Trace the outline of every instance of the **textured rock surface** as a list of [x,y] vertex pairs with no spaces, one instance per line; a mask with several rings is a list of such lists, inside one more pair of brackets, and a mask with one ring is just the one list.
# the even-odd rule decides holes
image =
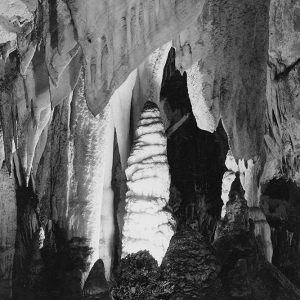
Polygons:
[[[152,53],[138,66],[137,71],[137,78],[133,92],[132,104],[133,114],[133,130],[136,129],[140,114],[143,108],[144,104],[148,101],[154,102],[160,107],[160,102],[161,86],[163,83],[163,72],[171,45],[171,42],[169,42],[157,49]],[[162,114],[163,122],[164,120],[163,116]]]
[[66,2],[68,3],[78,34],[78,40],[83,50],[86,67],[86,80],[87,84],[86,89],[88,105],[91,110],[94,114],[101,112],[103,108],[107,103],[114,90],[124,81],[131,71],[135,68],[154,50],[169,41],[177,34],[189,25],[201,12],[204,2],[200,0],[167,1],[161,2],[134,0],[136,1],[116,1],[118,2],[104,1],[100,2],[96,1],[85,2],[78,0],[71,0]]
[[11,294],[12,278],[13,258],[15,249],[14,248],[16,232],[16,221],[17,215],[16,198],[14,177],[7,171],[6,166],[4,160],[5,159],[4,152],[3,135],[0,128],[0,162],[1,166],[0,173],[0,209],[1,213],[0,224],[0,298],[4,300],[9,299]]
[[264,187],[263,194],[261,198],[261,205],[271,229],[271,236],[273,248],[273,254],[272,263],[281,271],[299,288],[300,286],[299,268],[300,264],[299,257],[299,236],[300,232],[299,215],[299,189],[298,185],[283,178],[274,179],[268,183],[268,185]]
[[[159,297],[159,281],[160,273],[158,265],[156,260],[151,255],[148,251],[140,251],[133,254],[128,255],[124,258],[121,259],[120,266],[120,270],[118,274],[116,285],[112,289],[112,294],[115,300],[144,299],[158,299],[155,297],[156,293]],[[166,290],[167,288],[165,283]]]
[[240,182],[240,176],[237,171],[234,181],[232,182],[229,194],[229,200],[226,204],[226,214],[223,220],[220,221],[219,226],[216,230],[215,238],[219,238],[221,236],[225,234],[230,234],[234,232],[242,230],[247,231],[249,227],[248,218],[248,209],[247,202],[244,197],[245,193]]
[[271,263],[272,262],[273,250],[271,238],[271,231],[270,226],[267,221],[264,213],[261,208],[257,207],[250,207],[249,210],[249,219],[252,219],[254,223],[254,233],[256,237],[262,243],[262,247],[267,260]]
[[167,142],[164,132],[164,128],[160,117],[160,113],[157,105],[152,102],[146,102],[136,131],[133,146],[128,161],[128,165],[126,172],[128,191],[126,194],[126,213],[124,217],[124,222],[122,244],[122,257],[143,250],[148,250],[153,257],[160,263],[164,254],[166,251],[173,232],[172,226],[174,226],[171,214],[163,209],[168,204],[170,180],[169,169],[166,152],[166,146]]
[[241,183],[245,191],[245,198],[247,201],[247,205],[250,207],[254,206],[255,207],[259,206],[260,188],[260,187],[258,179],[260,177],[261,169],[262,169],[261,164],[261,160],[257,159],[257,157],[254,158],[256,159],[243,160],[239,160],[239,168]]
[[235,157],[249,159],[255,155],[259,155],[263,145],[264,123],[264,116],[266,101],[266,90],[268,47],[268,27],[269,1],[256,0],[250,2],[246,0],[237,2],[219,0],[221,1],[207,1],[203,9],[203,13],[190,28],[181,33],[174,43],[177,50],[177,68],[183,70],[191,66],[191,63],[195,63],[187,72],[188,85],[191,101],[198,125],[210,131],[215,130],[221,116],[224,127],[228,135],[230,147]]
[[232,154],[229,150],[226,156],[226,159],[225,163],[227,170],[224,174],[222,180],[222,192],[221,196],[223,203],[222,212],[221,210],[221,215],[222,219],[225,216],[226,212],[226,205],[229,199],[229,194],[231,187],[231,185],[235,178],[235,174],[239,169],[239,168]]
[[[249,221],[249,212],[239,178],[237,176],[231,187],[229,198],[226,207],[226,214],[224,220],[220,223],[216,233],[216,238],[213,245],[216,250],[216,256],[221,265],[220,277],[222,282],[224,299],[291,299],[298,299],[300,295],[300,291],[279,271],[266,260],[263,250],[255,237],[253,230],[255,230],[253,221]],[[250,216],[254,217],[254,212],[250,212]]]
[[97,260],[90,272],[88,277],[85,283],[83,291],[83,299],[86,300],[94,300],[98,299],[107,300],[111,299],[109,293],[108,289],[108,284],[104,276],[105,272],[103,261],[99,260]]
[[[72,102],[66,101],[55,109],[50,134],[39,171],[41,179],[38,183],[37,190],[42,203],[52,211],[45,212],[45,218],[50,218],[58,223],[61,229],[65,230],[68,239],[75,237],[87,238],[88,246],[94,249],[90,261],[92,263],[99,258],[99,248],[101,229],[101,215],[103,204],[105,165],[110,163],[105,151],[113,141],[113,130],[112,134],[112,141],[109,132],[111,128],[111,114],[109,105],[101,117],[93,117],[86,105],[84,93],[84,80],[81,78],[73,94]],[[109,257],[104,263],[109,275],[110,269]],[[51,178],[56,178],[54,183]],[[110,210],[109,204],[106,208]]]
[[[46,142],[37,169],[34,191],[31,191],[25,199],[27,189],[20,189],[18,210],[19,214],[18,227],[18,253],[17,258],[20,262],[17,266],[19,280],[16,284],[22,284],[22,280],[33,277],[26,274],[27,265],[36,265],[39,261],[39,267],[34,268],[40,272],[35,278],[41,278],[30,292],[31,287],[27,285],[18,292],[17,299],[23,294],[30,293],[42,297],[42,292],[52,299],[56,293],[61,293],[65,299],[69,298],[75,299],[79,298],[86,278],[94,262],[102,255],[105,264],[106,276],[110,276],[113,251],[114,217],[112,212],[114,203],[113,195],[110,184],[111,178],[112,151],[114,135],[114,130],[110,105],[101,116],[95,117],[91,114],[87,107],[84,94],[84,81],[81,77],[75,90],[63,103],[55,107],[50,124],[47,128]],[[31,250],[34,235],[38,230],[40,225],[45,229],[45,244],[42,250],[42,257],[38,260],[28,254]],[[41,280],[46,280],[47,285],[39,284]],[[107,229],[102,233],[103,225]],[[22,196],[24,203],[22,207]]]
[[187,88],[187,78],[185,72],[182,76],[175,66],[175,50],[171,47],[164,71],[161,93],[161,106],[164,113],[164,123],[167,128],[168,143],[167,145],[168,160],[170,165],[171,183],[171,190],[169,206],[172,210],[173,216],[177,219],[178,227],[188,225],[192,228],[199,231],[203,234],[212,237],[213,235],[215,224],[219,217],[222,203],[221,200],[221,181],[225,168],[224,164],[225,158],[228,148],[227,137],[220,123],[215,133],[210,133],[198,128],[193,114]]
[[[166,98],[166,93],[159,95],[160,85],[165,86],[163,70],[169,48],[173,45],[171,60],[174,66],[165,68],[164,72],[176,72],[176,83],[171,96],[182,96],[180,106],[186,99],[188,89],[191,104],[188,111],[168,110],[166,99],[160,103],[164,108],[163,124],[169,127],[167,132],[174,156],[172,167],[185,179],[171,190],[176,206],[184,207],[184,217],[196,216],[198,224],[212,237],[221,206],[220,193],[223,162],[217,144],[223,147],[226,143],[212,143],[222,119],[234,157],[239,160],[238,170],[227,168],[235,172],[240,170],[240,181],[246,193],[239,202],[230,202],[222,233],[216,243],[222,261],[221,277],[230,297],[245,298],[292,297],[298,293],[276,270],[259,258],[259,244],[254,236],[263,237],[263,247],[269,260],[271,256],[269,227],[259,208],[260,188],[275,176],[300,181],[299,163],[299,58],[300,6],[299,1],[262,0],[168,1],[96,1],[64,0],[48,1],[26,0],[10,0],[0,2],[0,47],[1,117],[6,164],[12,175],[1,169],[0,203],[5,217],[1,219],[1,277],[6,280],[11,263],[10,254],[3,247],[14,244],[13,238],[15,229],[7,222],[17,214],[11,202],[5,199],[14,198],[13,183],[17,183],[18,224],[15,263],[15,284],[32,290],[43,288],[43,281],[71,297],[78,297],[90,268],[99,257],[103,259],[106,275],[109,276],[114,249],[115,211],[114,191],[111,186],[115,126],[122,168],[125,169],[130,146],[131,134],[136,128],[140,111],[145,102],[150,99],[158,104],[160,97]],[[297,205],[288,203],[281,199],[269,199],[266,203],[268,221],[273,220],[274,263],[289,275],[287,265],[296,265],[297,249],[299,242]],[[130,188],[156,190],[152,185],[142,186],[140,177],[147,173],[143,168],[130,173]],[[155,211],[148,207],[137,207],[131,204],[126,208],[135,210],[145,219]],[[254,222],[253,233],[248,227],[247,206],[245,200],[250,208],[249,215]],[[166,203],[167,195],[155,210],[159,212]],[[81,76],[75,89],[81,69],[85,69],[85,82]],[[262,281],[265,276],[278,283],[278,289],[270,280]],[[189,159],[178,160],[178,152]],[[22,300],[23,289],[15,294]],[[298,284],[298,276],[293,273],[294,283]],[[38,236],[45,231],[45,242]],[[156,166],[151,175],[161,172]],[[210,135],[196,127],[215,133]],[[232,177],[233,173],[227,173],[225,179]],[[231,253],[238,253],[237,258],[232,258]],[[89,283],[89,291],[93,290],[93,283]],[[149,151],[149,159],[155,161]],[[117,185],[123,180],[120,175]],[[165,176],[165,185],[170,184]],[[222,195],[227,195],[228,187]]]
[[18,0],[10,0],[8,1],[1,1],[0,6],[0,14],[1,18],[0,29],[0,44],[13,41],[16,41],[17,33],[20,33],[25,26],[26,28],[26,24],[33,20],[34,16],[34,11],[36,7],[36,0],[28,0],[24,1]]
[[220,280],[217,278],[220,269],[211,246],[205,238],[198,232],[189,230],[183,230],[175,234],[170,241],[170,245],[161,265],[162,273],[162,277],[167,281],[174,285],[174,290],[168,299],[218,299],[218,293],[220,292],[221,284]]
[[270,29],[269,52],[270,57],[272,62],[276,62],[276,66],[278,71],[283,71],[287,67],[294,64],[298,60],[300,56],[300,46],[299,42],[300,32],[300,9],[300,3],[297,1],[288,0],[283,2],[279,0],[271,0],[270,10],[269,14],[270,16]]
[[134,70],[128,77],[124,83],[115,91],[110,100],[110,104],[111,106],[114,123],[116,130],[116,134],[120,155],[122,167],[125,171],[127,164],[127,160],[129,156],[131,139],[130,136],[130,124],[131,110],[136,106],[132,104],[133,89],[136,83],[137,75],[137,70]]
[[266,147],[266,161],[263,173],[261,177],[261,182],[266,182],[277,176],[284,176],[299,181],[299,167],[298,163],[299,149],[299,108],[297,103],[299,86],[299,36],[300,32],[299,27],[299,5],[298,1],[287,1],[283,2],[275,0],[271,1],[270,16],[269,62],[267,82],[267,96],[266,127],[264,139]]

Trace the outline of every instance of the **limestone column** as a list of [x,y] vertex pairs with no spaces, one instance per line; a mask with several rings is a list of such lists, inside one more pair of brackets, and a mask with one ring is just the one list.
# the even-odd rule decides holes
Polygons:
[[168,247],[170,239],[173,234],[172,224],[174,225],[171,214],[163,209],[169,201],[169,192],[170,180],[166,149],[166,138],[164,132],[164,128],[160,116],[160,112],[156,104],[151,102],[147,102],[144,107],[135,133],[135,137],[132,149],[128,161],[128,165],[126,172],[128,191],[126,195],[126,213],[124,218],[124,222],[122,244],[122,256],[124,257],[129,254],[135,253],[141,250],[148,250],[153,257],[160,263]]

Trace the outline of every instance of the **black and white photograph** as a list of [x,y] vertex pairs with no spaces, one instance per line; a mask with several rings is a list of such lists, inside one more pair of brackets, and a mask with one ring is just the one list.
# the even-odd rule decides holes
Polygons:
[[0,300],[300,300],[300,0],[0,0]]

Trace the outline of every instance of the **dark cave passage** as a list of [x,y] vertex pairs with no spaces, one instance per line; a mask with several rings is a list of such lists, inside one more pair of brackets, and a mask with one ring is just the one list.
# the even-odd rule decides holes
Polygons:
[[227,136],[220,122],[216,132],[212,133],[202,130],[198,128],[193,113],[188,93],[186,73],[181,74],[175,67],[175,49],[171,48],[164,71],[164,75],[162,83],[161,98],[162,107],[167,120],[168,127],[166,131],[168,142],[167,146],[168,160],[170,166],[171,184],[170,205],[178,224],[178,229],[185,226],[195,229],[212,240],[216,223],[219,220],[223,203],[221,199],[221,195],[222,177],[226,169],[225,164],[226,155],[229,148],[227,140]]
[[281,178],[273,179],[263,187],[264,191],[261,199],[261,203],[268,222],[271,228],[271,236],[273,248],[273,254],[272,263],[277,267],[295,284],[300,288],[300,276],[299,272],[300,262],[300,206],[299,202],[300,196],[300,189],[295,182]]

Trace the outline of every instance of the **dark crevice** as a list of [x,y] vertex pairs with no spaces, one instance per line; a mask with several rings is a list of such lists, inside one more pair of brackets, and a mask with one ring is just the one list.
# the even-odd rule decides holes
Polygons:
[[275,115],[273,108],[272,110],[272,116],[273,124],[275,124],[278,129],[279,127],[276,116]]
[[228,139],[221,122],[220,122],[215,133],[211,133],[198,128],[193,113],[188,93],[186,73],[182,74],[175,68],[175,51],[171,48],[164,71],[164,76],[162,81],[161,100],[164,104],[164,112],[167,117],[170,127],[179,121],[184,115],[189,114],[188,118],[181,124],[179,128],[168,137],[167,152],[170,169],[171,179],[171,192],[169,205],[173,210],[173,214],[177,221],[179,229],[187,226],[196,229],[211,240],[213,236],[216,223],[220,217],[221,209],[223,203],[221,199],[221,192],[222,178],[225,171],[225,160],[228,149]]
[[300,265],[299,253],[300,233],[300,219],[299,215],[300,209],[299,199],[300,195],[300,190],[296,183],[282,178],[277,179],[273,179],[263,187],[263,194],[261,203],[268,222],[271,228],[271,236],[273,248],[273,252],[272,263],[300,289],[300,277],[298,272]]
[[274,78],[277,82],[278,81],[284,78],[285,77],[287,77],[290,72],[295,69],[295,68],[300,62],[300,58],[298,58],[294,63],[288,66],[280,73],[276,73]]
[[50,27],[51,41],[51,45],[52,49],[53,49],[57,48],[58,44],[58,32],[57,13],[57,0],[48,0],[49,8],[49,20],[50,24],[49,29]]

